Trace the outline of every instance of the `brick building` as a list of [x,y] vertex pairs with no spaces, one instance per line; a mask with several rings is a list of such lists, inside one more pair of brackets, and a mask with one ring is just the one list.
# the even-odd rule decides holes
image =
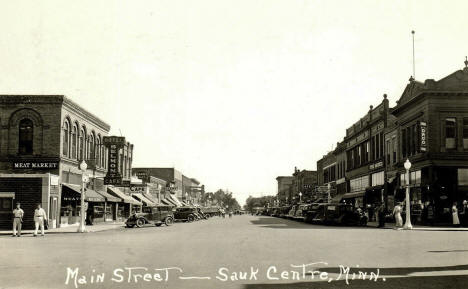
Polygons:
[[294,177],[290,176],[279,176],[276,178],[278,187],[277,196],[277,200],[282,204],[284,204],[288,202],[288,200],[291,200],[292,190],[292,186]]
[[[103,221],[117,219],[119,211],[118,204],[126,203],[123,199],[109,193],[103,183],[103,178],[107,171],[108,152],[102,144],[103,137],[108,135],[110,126],[103,121],[63,95],[0,95],[0,227],[8,229],[11,225],[11,212],[16,202],[20,202],[25,212],[25,228],[33,227],[32,216],[36,203],[41,203],[48,214],[51,228],[76,223],[79,219],[82,177],[82,173],[79,168],[79,163],[84,159],[88,165],[86,174],[89,178],[86,188],[86,201],[88,205],[88,216],[94,216],[95,221]],[[121,157],[120,168],[131,167],[131,158]],[[129,146],[131,152],[134,146]],[[120,152],[128,156],[131,154]]]
[[412,164],[410,171],[411,202],[413,207],[412,213],[416,222],[421,219],[422,210],[428,202],[433,202],[436,210],[436,220],[440,222],[451,222],[451,207],[455,201],[460,206],[463,200],[468,200],[468,61],[465,61],[465,68],[457,71],[437,81],[430,79],[420,82],[410,79],[410,83],[406,87],[392,112],[396,119],[395,129],[391,132],[399,141],[396,161],[392,160],[392,168],[399,180],[397,187],[401,190],[395,190],[391,196],[400,202],[404,197],[405,171],[403,164],[407,158]]

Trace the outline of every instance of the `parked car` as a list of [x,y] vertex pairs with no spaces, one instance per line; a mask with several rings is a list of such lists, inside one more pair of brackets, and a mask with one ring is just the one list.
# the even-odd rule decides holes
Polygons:
[[319,223],[329,225],[338,225],[361,226],[365,226],[367,223],[367,217],[363,214],[357,212],[353,206],[348,204],[339,203],[335,204],[327,204],[323,205],[313,220],[314,223]]
[[164,224],[168,226],[172,225],[174,221],[174,217],[173,213],[172,206],[157,205],[157,206],[148,207],[144,207],[141,213],[135,213],[130,216],[126,221],[126,227],[132,228],[133,226],[142,227],[146,224],[153,224],[157,226]]
[[307,204],[302,204],[298,206],[293,217],[295,219],[300,221],[304,221],[305,219],[306,214],[305,213],[307,212],[308,208],[311,205]]
[[186,206],[182,207],[177,207],[174,213],[174,217],[176,221],[186,221],[191,222],[195,221],[198,217],[197,218],[198,211],[196,207],[189,206]]
[[293,205],[290,209],[286,216],[286,217],[291,219],[294,218],[295,214],[296,211],[298,206],[297,205]]
[[290,206],[284,206],[280,208],[280,212],[279,217],[283,218],[287,218],[287,216],[291,208]]
[[305,222],[309,223],[313,223],[314,218],[318,215],[317,214],[323,210],[323,206],[327,205],[325,204],[327,203],[313,203],[308,206],[306,211],[304,212],[303,210],[303,214],[305,218]]

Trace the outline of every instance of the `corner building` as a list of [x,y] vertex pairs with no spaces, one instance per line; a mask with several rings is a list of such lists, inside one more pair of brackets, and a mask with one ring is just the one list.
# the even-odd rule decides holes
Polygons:
[[107,152],[102,145],[102,137],[108,134],[110,126],[63,95],[0,95],[0,228],[11,228],[11,213],[16,203],[20,202],[25,213],[24,228],[29,229],[33,227],[33,212],[37,203],[41,203],[48,215],[51,228],[76,223],[79,218],[80,187],[82,178],[79,164],[82,159],[88,163],[87,175],[91,178],[87,190],[86,199],[91,209],[97,207],[94,212],[96,220],[112,218],[112,212],[106,217],[106,203],[122,201],[107,194],[103,185],[103,178],[107,169]]

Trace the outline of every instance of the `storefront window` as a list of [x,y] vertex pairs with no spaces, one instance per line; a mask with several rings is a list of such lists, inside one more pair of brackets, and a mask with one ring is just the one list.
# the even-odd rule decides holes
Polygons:
[[13,209],[13,198],[6,197],[8,198],[0,198],[0,212],[11,212]]
[[459,168],[458,171],[458,185],[461,186],[468,186],[468,168]]
[[384,171],[372,174],[372,181],[371,185],[374,186],[383,185],[384,183]]
[[417,170],[419,171],[414,171],[410,173],[410,183],[413,184],[420,184],[421,182],[421,170]]

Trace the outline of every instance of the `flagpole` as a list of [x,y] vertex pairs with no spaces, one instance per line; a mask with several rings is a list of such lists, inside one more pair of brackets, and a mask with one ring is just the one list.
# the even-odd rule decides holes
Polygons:
[[415,70],[415,53],[414,38],[415,31],[413,30],[411,31],[412,35],[412,40],[413,56],[413,78],[416,79]]

